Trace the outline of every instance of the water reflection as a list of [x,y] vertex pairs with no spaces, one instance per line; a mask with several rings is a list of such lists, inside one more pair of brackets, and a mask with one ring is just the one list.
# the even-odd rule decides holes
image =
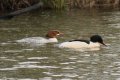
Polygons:
[[[55,12],[50,12],[50,11],[42,13],[42,16],[37,14],[40,14],[40,12],[36,13],[22,15],[14,18],[12,20],[4,21],[0,21],[0,54],[0,79],[3,80],[7,80],[5,79],[12,80],[119,80],[120,72],[120,49],[119,51],[120,45],[119,46],[120,40],[120,34],[119,25],[120,17],[119,19],[120,12],[118,11],[109,12],[103,11],[104,12],[96,11],[91,11],[73,10],[75,11],[71,11],[68,15],[68,12],[63,12],[59,13]],[[53,29],[57,29],[63,32],[64,36],[60,37],[59,40],[58,44],[62,42],[74,39],[83,38],[87,39],[90,36],[94,34],[98,34],[104,36],[104,39],[108,46],[109,47],[103,47],[99,49],[101,50],[83,51],[79,51],[67,49],[62,49],[55,46],[57,44],[48,44],[37,46],[33,46],[24,44],[20,44],[13,41],[21,39],[25,37],[44,36],[46,32],[47,31]]]

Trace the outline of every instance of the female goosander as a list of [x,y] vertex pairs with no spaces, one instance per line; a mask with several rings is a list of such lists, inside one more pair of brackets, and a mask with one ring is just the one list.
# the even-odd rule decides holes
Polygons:
[[80,39],[68,41],[69,42],[64,42],[60,44],[59,45],[60,48],[69,48],[78,49],[91,48],[99,48],[100,46],[100,44],[102,44],[106,46],[106,44],[104,44],[102,37],[98,35],[94,35],[90,37],[90,41],[88,40],[80,40]]
[[52,31],[48,31],[48,33],[47,33],[45,38],[41,37],[33,37],[25,38],[18,40],[16,40],[16,42],[21,43],[26,43],[33,44],[31,43],[35,44],[39,44],[50,43],[58,42],[57,38],[56,37],[62,34],[57,30],[50,30]]

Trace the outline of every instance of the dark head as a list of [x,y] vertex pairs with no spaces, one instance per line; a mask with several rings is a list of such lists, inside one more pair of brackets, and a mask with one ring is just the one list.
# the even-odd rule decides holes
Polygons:
[[57,30],[52,30],[50,31],[46,34],[47,39],[48,38],[54,38],[62,34]]
[[103,41],[102,37],[99,35],[94,35],[90,37],[90,41],[94,42],[98,42],[106,46],[106,45]]

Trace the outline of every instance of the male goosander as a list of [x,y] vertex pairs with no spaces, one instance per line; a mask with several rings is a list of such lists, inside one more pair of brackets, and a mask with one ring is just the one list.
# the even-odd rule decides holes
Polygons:
[[99,48],[100,46],[100,44],[102,44],[106,46],[106,44],[104,44],[102,37],[98,35],[94,35],[90,37],[90,41],[88,40],[80,40],[80,39],[68,41],[69,42],[64,42],[60,44],[59,45],[60,48],[68,48],[79,49],[92,48]]
[[41,37],[33,37],[25,38],[18,40],[16,40],[16,42],[21,43],[28,43],[33,44],[31,43],[35,44],[39,44],[50,43],[58,42],[57,38],[56,37],[62,34],[63,33],[61,33],[57,30],[50,30],[52,31],[48,31],[48,33],[47,33],[45,38]]

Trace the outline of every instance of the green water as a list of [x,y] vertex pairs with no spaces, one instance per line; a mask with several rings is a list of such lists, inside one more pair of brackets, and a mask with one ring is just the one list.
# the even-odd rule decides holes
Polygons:
[[[120,11],[110,11],[90,10],[71,10],[73,11],[68,11],[56,12],[52,11],[38,12],[29,13],[18,16],[10,20],[0,20],[0,80],[120,80]],[[67,49],[63,49],[59,48],[53,44],[48,44],[40,46],[32,46],[24,44],[20,44],[13,41],[18,40],[27,37],[33,37],[44,36],[48,30],[55,30],[53,29],[58,30],[65,34],[64,35],[58,38],[59,42],[60,43],[64,41],[81,38],[88,39],[91,35],[96,34],[103,36],[104,42],[109,46],[107,47],[102,46],[101,50],[95,51],[78,51]]]

